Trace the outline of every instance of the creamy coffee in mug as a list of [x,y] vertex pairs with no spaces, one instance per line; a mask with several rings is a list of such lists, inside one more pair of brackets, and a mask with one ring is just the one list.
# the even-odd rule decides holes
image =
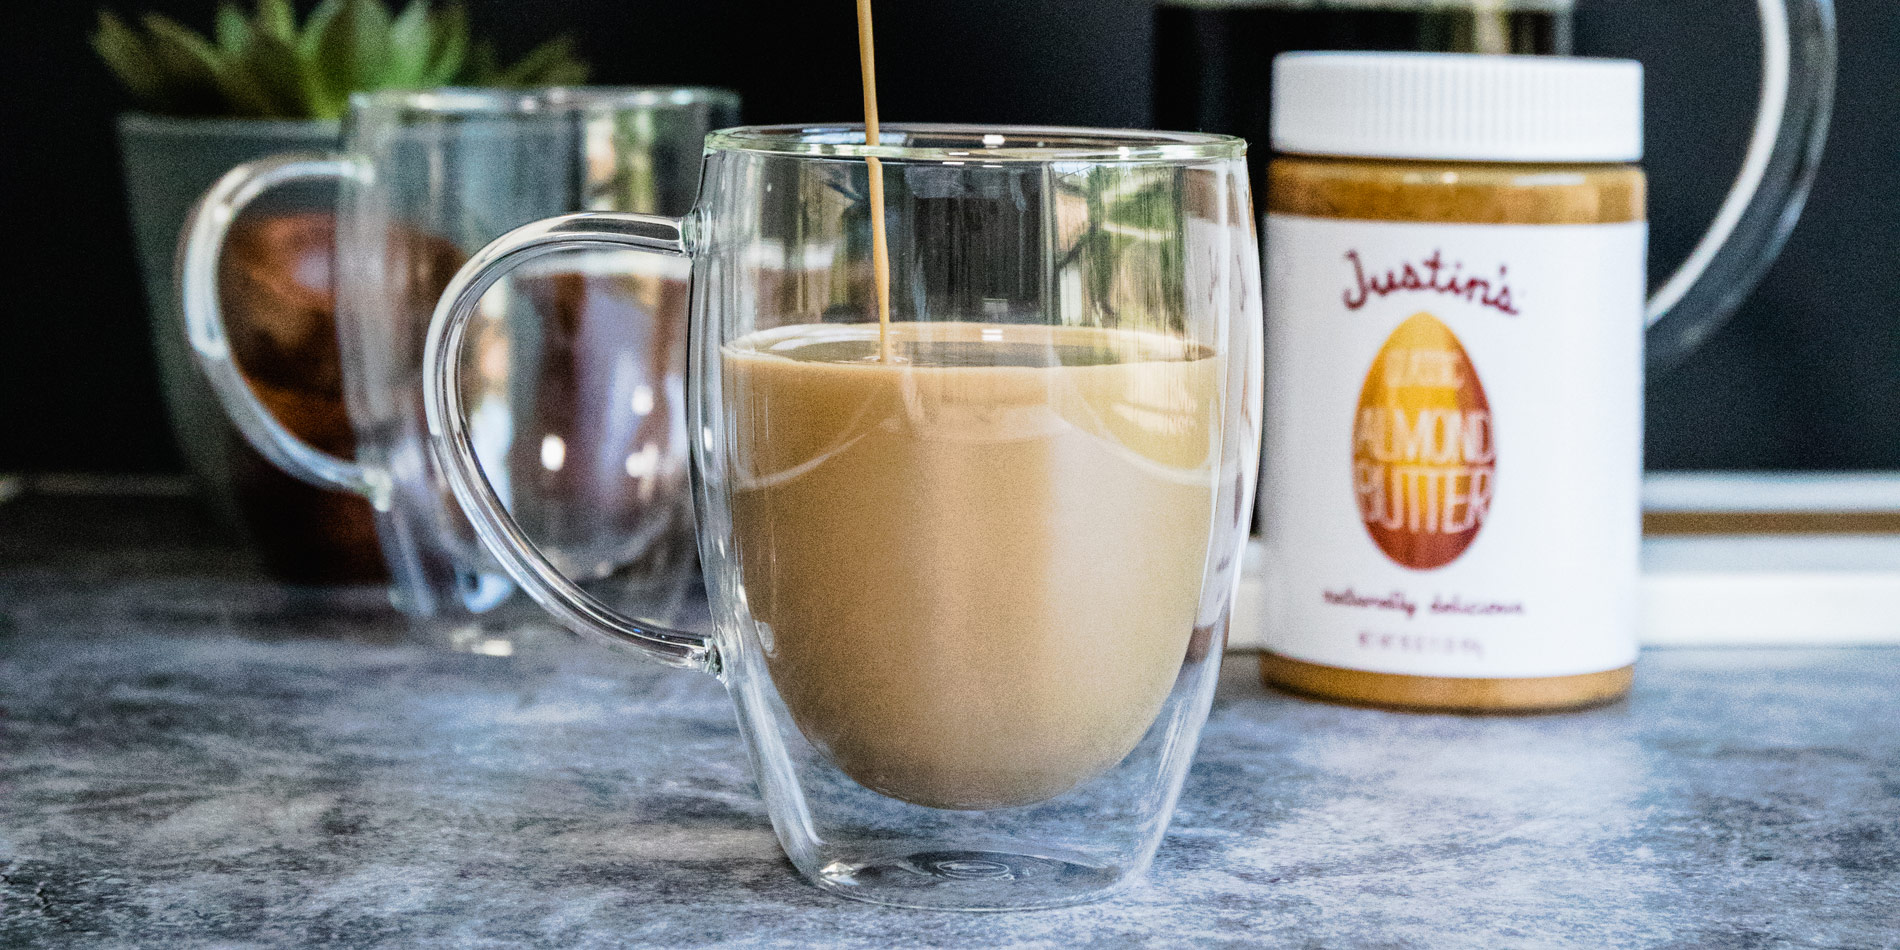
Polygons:
[[942,808],[999,808],[1051,798],[1117,763],[1151,725],[1182,664],[1200,595],[1214,499],[1211,425],[1222,382],[1211,353],[1159,334],[1084,327],[965,323],[893,324],[891,359],[879,360],[876,326],[807,324],[756,332],[725,347],[726,401],[734,431],[736,555],[772,677],[801,730],[855,780],[890,796]]

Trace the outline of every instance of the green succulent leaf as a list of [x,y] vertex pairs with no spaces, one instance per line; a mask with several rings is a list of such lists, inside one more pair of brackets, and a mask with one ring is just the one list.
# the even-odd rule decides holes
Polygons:
[[465,9],[458,3],[453,3],[431,16],[431,44],[423,85],[436,86],[455,84],[460,77],[469,52],[470,32]]
[[148,13],[140,20],[150,40],[150,47],[162,70],[174,76],[196,76],[208,82],[215,69],[217,51],[202,35],[160,13]]
[[297,114],[302,110],[280,104],[270,93],[263,80],[247,60],[233,59],[222,64],[217,75],[219,88],[232,108],[231,114],[241,117],[260,118],[282,118]]
[[218,57],[215,49],[204,37],[161,14],[147,13],[141,21],[149,39],[149,46],[168,88],[167,101],[188,114],[215,113],[218,102],[223,98],[218,79]]
[[294,11],[289,0],[258,0],[253,28],[256,33],[269,35],[285,43],[295,43],[297,32]]
[[351,92],[378,89],[389,57],[387,41],[392,21],[387,8],[378,0],[343,0],[336,14],[327,21],[315,44],[316,77],[321,91],[325,117],[340,117],[346,110]]
[[250,73],[256,80],[259,90],[273,105],[275,115],[288,118],[313,116],[317,114],[317,93],[310,85],[310,74],[294,47],[284,39],[272,33],[260,32],[255,34],[244,58]]
[[322,0],[311,12],[297,38],[297,46],[300,56],[307,62],[316,62],[319,42],[331,23],[341,11],[344,0]]
[[227,57],[240,56],[249,42],[252,30],[249,22],[241,11],[227,0],[218,6],[215,16],[215,37],[218,50],[221,55]]
[[388,36],[388,57],[382,82],[384,88],[420,88],[424,86],[429,69],[432,47],[431,24],[427,0],[412,0],[400,15],[391,23]]
[[99,15],[99,26],[90,39],[95,51],[138,101],[151,107],[161,107],[166,98],[166,87],[161,69],[144,41],[116,15],[102,10]]

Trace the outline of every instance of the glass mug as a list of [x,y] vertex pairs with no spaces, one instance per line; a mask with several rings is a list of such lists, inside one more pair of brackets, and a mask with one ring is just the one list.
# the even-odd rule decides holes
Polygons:
[[[1097,899],[1141,877],[1165,831],[1212,697],[1257,467],[1262,360],[1259,270],[1242,141],[1227,136],[982,126],[885,126],[876,148],[855,127],[726,129],[709,137],[699,200],[683,219],[621,214],[566,215],[517,230],[479,253],[449,286],[430,332],[426,390],[433,445],[464,509],[512,577],[564,623],[667,663],[713,673],[728,686],[778,838],[797,869],[823,889],[849,897],[902,906],[979,909],[1055,906]],[[692,261],[688,401],[700,553],[714,618],[711,635],[672,630],[621,614],[584,593],[524,533],[480,464],[463,350],[473,338],[477,300],[510,270],[574,247],[639,249]],[[891,323],[878,322],[865,158],[879,157],[886,188]]]
[[[468,530],[426,448],[421,389],[423,336],[436,299],[469,254],[510,229],[552,214],[585,210],[677,213],[692,202],[705,133],[736,121],[737,98],[727,91],[685,88],[579,88],[524,91],[449,90],[363,94],[353,97],[339,156],[283,155],[239,166],[204,195],[187,225],[180,279],[190,340],[198,361],[239,430],[269,460],[308,483],[361,494],[372,502],[397,609],[435,624],[451,645],[480,652],[511,653],[506,617],[496,613],[515,589]],[[692,581],[684,408],[685,267],[652,256],[608,252],[564,257],[518,275],[484,300],[474,374],[478,380],[476,441],[517,516],[567,569],[634,600],[683,595]],[[335,309],[346,403],[357,443],[356,460],[341,459],[299,440],[262,402],[233,358],[220,298],[217,267],[230,226],[247,204],[276,185],[313,180],[337,184]]]

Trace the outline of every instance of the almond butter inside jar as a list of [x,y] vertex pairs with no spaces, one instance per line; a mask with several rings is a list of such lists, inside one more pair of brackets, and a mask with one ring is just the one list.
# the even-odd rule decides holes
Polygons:
[[1565,709],[1610,701],[1629,691],[1636,651],[1646,230],[1639,65],[1623,61],[1430,54],[1293,53],[1275,62],[1274,159],[1267,188],[1267,406],[1259,523],[1267,556],[1264,679],[1301,694],[1370,705],[1444,711],[1503,712]]

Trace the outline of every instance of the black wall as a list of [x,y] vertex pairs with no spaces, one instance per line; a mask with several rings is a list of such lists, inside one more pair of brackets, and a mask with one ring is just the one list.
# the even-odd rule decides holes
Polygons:
[[[1887,0],[1839,0],[1843,48],[1837,128],[1810,209],[1787,253],[1745,311],[1686,365],[1651,384],[1649,458],[1654,468],[1900,468],[1900,139],[1900,5]],[[0,316],[0,470],[158,471],[177,467],[159,399],[120,189],[111,118],[124,102],[84,43],[97,6],[68,0],[16,4],[1,42],[0,183],[13,236],[0,260],[8,297]],[[882,108],[885,118],[1139,126],[1149,121],[1149,0],[960,0],[952,4],[885,1],[878,8]],[[837,0],[471,0],[477,27],[512,52],[554,30],[571,30],[595,65],[597,83],[715,83],[739,89],[749,122],[847,120],[859,111],[852,3]],[[1642,58],[1649,67],[1653,242],[1657,273],[1684,256],[1722,197],[1747,134],[1755,94],[1756,39],[1749,0],[1656,3],[1639,0],[1581,0],[1581,51]],[[195,25],[208,24],[214,0],[146,0],[121,12],[159,9]]]

